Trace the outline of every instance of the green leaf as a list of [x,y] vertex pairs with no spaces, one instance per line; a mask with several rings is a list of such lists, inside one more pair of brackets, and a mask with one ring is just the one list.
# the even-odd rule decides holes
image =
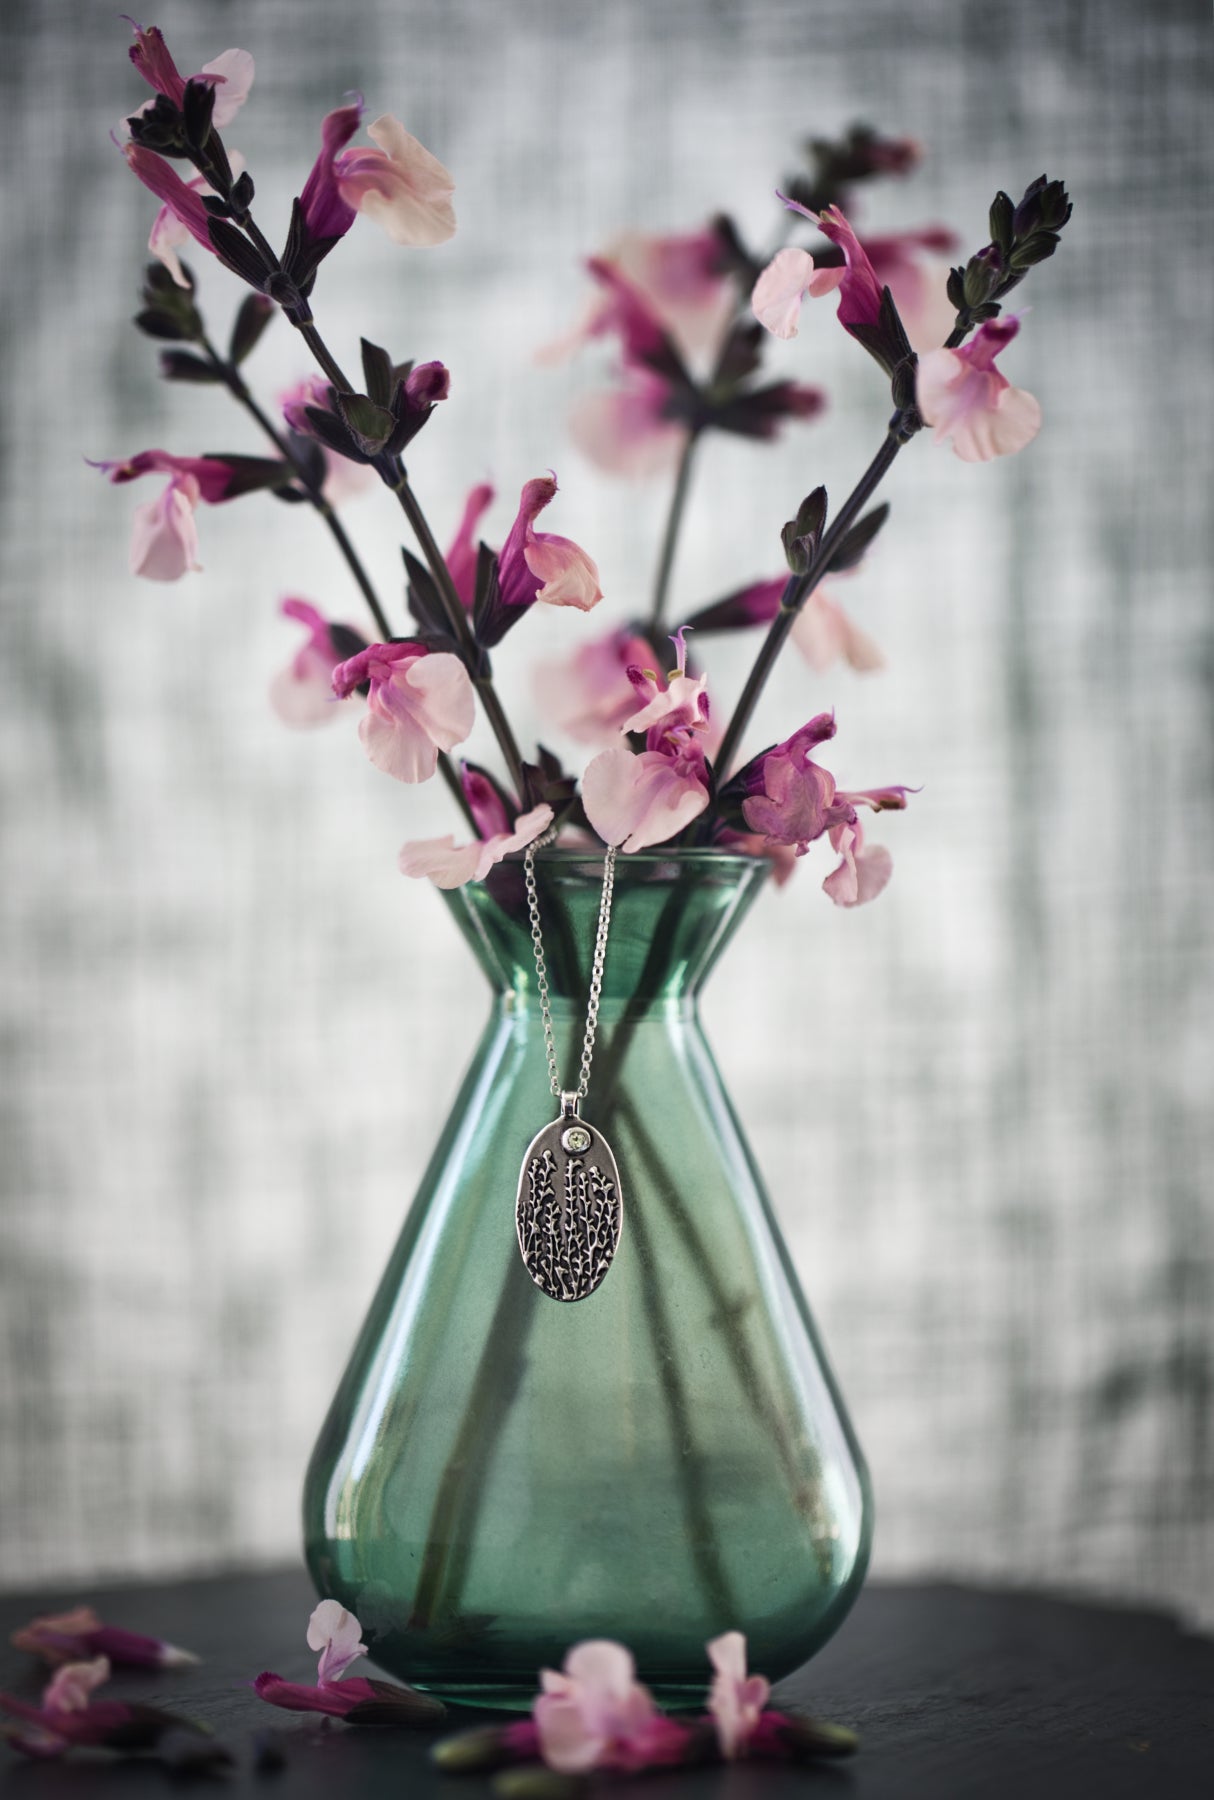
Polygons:
[[369,455],[377,453],[392,435],[396,422],[391,412],[365,395],[351,394],[335,391],[337,409],[361,449]]
[[391,404],[395,385],[392,361],[387,351],[363,338],[361,342],[361,355],[367,395],[379,407],[388,408]]
[[224,377],[222,370],[206,360],[190,352],[175,350],[163,352],[160,357],[160,371],[163,379],[198,384],[223,383]]

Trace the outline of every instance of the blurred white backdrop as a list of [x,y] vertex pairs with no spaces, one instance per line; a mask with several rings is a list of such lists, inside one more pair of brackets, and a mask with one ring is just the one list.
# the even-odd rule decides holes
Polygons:
[[[879,823],[897,869],[878,904],[847,914],[823,898],[821,853],[763,911],[713,980],[707,1021],[870,1456],[879,1502],[876,1568],[1092,1588],[1214,1610],[1214,1218],[1211,1207],[1210,683],[1209,18],[1197,5],[856,0],[621,0],[600,9],[541,0],[364,0],[347,12],[309,0],[167,4],[156,15],[184,69],[238,44],[257,57],[255,92],[233,131],[277,231],[315,153],[319,117],[352,87],[402,119],[454,172],[459,236],[437,252],[400,252],[362,219],[320,275],[316,316],[347,364],[360,334],[452,368],[452,395],[409,457],[417,488],[444,540],[473,480],[499,484],[487,536],[500,540],[524,479],[555,467],[563,492],[544,522],[598,558],[607,598],[594,623],[627,617],[648,584],[667,494],[600,477],[569,444],[566,410],[602,368],[536,369],[532,354],[576,317],[586,292],[578,260],[624,228],[685,230],[725,206],[760,243],[776,225],[772,191],[801,137],[863,119],[926,142],[926,164],[867,213],[876,227],[946,220],[976,249],[991,195],[1047,171],[1068,180],[1077,212],[1004,367],[1044,405],[1045,429],[1026,455],[977,469],[919,440],[887,484],[894,517],[850,600],[890,660],[884,674],[813,676],[791,655],[770,693],[765,742],[833,704],[841,783],[922,783],[909,813]],[[262,1562],[294,1554],[302,1464],[480,1024],[487,995],[433,892],[395,873],[401,839],[450,828],[443,793],[397,786],[367,765],[348,721],[310,736],[287,734],[267,710],[266,683],[298,643],[275,604],[292,591],[360,624],[357,595],[312,518],[258,498],[199,514],[205,573],[165,588],[125,574],[130,511],[149,491],[108,488],[83,457],[261,448],[223,396],[159,384],[154,346],[129,328],[153,207],[106,137],[143,95],[111,8],[53,0],[4,9],[3,742],[5,813],[0,1581]],[[780,566],[778,527],[819,478],[840,498],[876,447],[888,410],[879,374],[822,305],[773,366],[830,388],[831,413],[767,449],[719,439],[706,446],[675,576],[679,613]],[[586,622],[564,613],[527,622],[495,660],[523,736],[535,731],[525,665],[578,642]],[[398,517],[376,496],[346,514],[384,593],[399,595]],[[270,398],[308,366],[280,320],[248,368]],[[196,253],[207,314],[224,329],[241,290]],[[722,698],[741,682],[741,657],[714,643],[707,659]]]

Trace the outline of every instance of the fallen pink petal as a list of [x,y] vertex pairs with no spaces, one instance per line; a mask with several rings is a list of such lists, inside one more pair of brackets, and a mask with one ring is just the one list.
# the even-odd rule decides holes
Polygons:
[[741,1632],[731,1631],[708,1642],[707,1649],[714,1673],[708,1704],[715,1725],[722,1756],[728,1761],[744,1755],[770,1694],[771,1684],[764,1676],[747,1674],[746,1638]]
[[34,1654],[55,1665],[105,1657],[113,1666],[171,1668],[195,1664],[199,1659],[193,1653],[165,1641],[105,1624],[91,1607],[81,1606],[60,1614],[35,1618],[13,1634],[10,1640],[15,1648]]
[[633,1657],[622,1645],[602,1640],[579,1643],[566,1655],[563,1672],[541,1670],[542,1692],[532,1705],[540,1753],[548,1767],[571,1775],[597,1769],[632,1771],[681,1760],[688,1742],[689,1728],[659,1713],[648,1690],[636,1681]]

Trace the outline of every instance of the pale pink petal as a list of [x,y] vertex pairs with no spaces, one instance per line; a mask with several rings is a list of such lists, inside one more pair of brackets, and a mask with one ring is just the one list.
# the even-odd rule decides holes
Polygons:
[[841,284],[845,271],[838,267],[816,270],[813,255],[800,248],[786,247],[780,250],[759,276],[752,291],[751,304],[755,317],[775,337],[786,340],[796,337],[802,302],[806,296],[815,298],[832,291]]
[[668,840],[698,816],[708,804],[708,792],[702,782],[682,773],[669,757],[653,750],[635,755],[623,744],[604,751],[589,764],[583,778],[583,803],[592,827],[606,843],[619,845],[627,854]]
[[598,390],[581,396],[570,413],[569,428],[574,442],[584,455],[604,471],[632,478],[644,478],[667,472],[676,466],[687,442],[687,427],[659,416],[652,395],[647,389]]
[[821,587],[811,593],[794,622],[791,636],[811,667],[820,673],[841,658],[859,672],[871,672],[884,666],[885,658],[875,641],[853,623],[840,605]]
[[942,349],[929,352],[918,361],[917,400],[925,422],[934,427],[934,441],[941,444],[951,436],[955,454],[964,461],[983,461],[1019,451],[1036,436],[1042,422],[1041,406],[1031,394],[1012,387],[992,365],[993,355],[976,341],[970,349],[978,364],[959,351]]
[[612,264],[637,289],[688,357],[716,352],[735,309],[732,280],[728,271],[722,268],[721,240],[713,230],[703,230],[687,234],[652,235],[633,231],[622,233],[605,251],[602,260]]
[[333,659],[311,646],[305,646],[288,665],[274,676],[269,687],[269,702],[280,722],[292,729],[309,729],[328,724],[360,703],[355,699],[337,700],[332,689]]
[[205,65],[200,74],[220,77],[215,86],[215,97],[212,120],[216,129],[221,130],[231,123],[247,98],[254,80],[254,58],[248,51],[230,48]]
[[632,1654],[622,1645],[610,1640],[587,1640],[574,1646],[565,1658],[565,1673],[571,1680],[581,1684],[597,1696],[613,1702],[622,1702],[628,1699],[633,1690],[635,1679],[635,1663]]
[[707,1649],[715,1671],[708,1704],[715,1721],[722,1754],[730,1761],[743,1751],[770,1694],[770,1683],[762,1676],[746,1676],[746,1640],[742,1633],[733,1631],[709,1642]]
[[568,1693],[547,1692],[535,1701],[533,1711],[542,1756],[547,1766],[561,1773],[574,1774],[586,1772],[596,1766],[606,1747],[605,1738],[590,1725],[577,1698]]
[[453,836],[449,834],[442,837],[408,842],[401,849],[398,859],[400,873],[411,878],[429,878],[436,887],[445,890],[455,889],[475,880],[482,880],[492,865],[489,844],[478,840],[457,844]]
[[109,1679],[112,1668],[107,1657],[101,1656],[86,1662],[67,1663],[58,1669],[43,1692],[42,1707],[47,1712],[72,1712],[86,1710],[91,1693]]
[[133,574],[150,580],[173,581],[192,571],[199,571],[197,529],[194,515],[198,497],[198,484],[188,477],[171,479],[160,497],[136,508],[133,518],[130,551],[130,569]]
[[326,449],[325,454],[326,473],[322,487],[323,498],[336,508],[379,485],[379,478],[372,466],[358,463]]
[[862,835],[858,825],[844,827],[832,836],[841,855],[840,863],[823,882],[823,889],[838,906],[851,907],[872,900],[885,888],[892,874],[892,857],[884,846],[863,847]]
[[384,114],[368,127],[368,134],[380,148],[378,152],[347,148],[334,158],[339,192],[344,200],[378,224],[397,245],[429,248],[451,239],[457,227],[451,199],[455,184],[446,168],[392,116]]
[[467,670],[461,660],[453,654],[443,652],[429,655],[410,664],[405,677],[412,695],[414,714],[437,746],[444,751],[450,751],[469,736],[475,723],[476,704],[474,691]]
[[538,706],[555,725],[577,741],[598,746],[613,743],[635,707],[635,691],[626,672],[630,666],[653,666],[656,660],[652,647],[644,640],[620,629],[603,638],[581,646],[569,657],[537,666],[533,686]]
[[602,597],[597,566],[587,553],[570,540],[551,534],[537,534],[523,547],[524,562],[541,585],[536,595],[538,601],[560,606],[573,606],[583,611],[590,611]]
[[367,711],[360,725],[360,736],[369,759],[380,769],[405,783],[416,783],[431,778],[436,771],[438,750],[449,751],[470,734],[475,720],[475,695],[465,667],[458,657],[445,652],[396,659],[389,678],[373,681]]
[[472,881],[481,881],[503,857],[526,846],[545,831],[552,821],[553,811],[549,805],[542,804],[518,818],[513,832],[496,834],[484,841],[476,840],[460,845],[450,836],[407,843],[400,852],[398,863],[401,873],[411,878],[428,877],[439,889],[454,889]]
[[310,1615],[306,1637],[308,1647],[321,1653],[318,1671],[318,1683],[337,1681],[348,1666],[360,1656],[367,1654],[366,1647],[361,1640],[361,1627],[356,1617],[332,1598],[320,1602]]
[[621,729],[627,732],[647,731],[655,725],[662,724],[668,729],[697,726],[708,720],[707,674],[694,678],[675,673],[664,688],[651,679],[639,691],[649,696],[644,707],[623,722]]
[[167,268],[175,284],[183,289],[189,285],[177,251],[191,242],[191,234],[168,206],[162,206],[155,217],[148,241],[148,251]]

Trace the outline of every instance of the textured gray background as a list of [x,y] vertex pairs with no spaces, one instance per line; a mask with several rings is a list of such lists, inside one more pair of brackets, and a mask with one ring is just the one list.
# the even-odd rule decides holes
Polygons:
[[[1027,455],[982,469],[918,442],[889,483],[896,517],[851,603],[891,659],[883,676],[813,675],[791,660],[771,693],[766,738],[834,703],[841,780],[922,782],[910,813],[878,824],[897,871],[879,904],[848,915],[818,894],[822,856],[763,911],[715,979],[708,1021],[871,1456],[880,1502],[877,1565],[1153,1595],[1214,1614],[1214,1220],[1211,1216],[1209,46],[1206,6],[1138,1],[730,0],[561,5],[555,1],[170,4],[157,14],[186,69],[237,43],[258,57],[258,86],[230,140],[246,153],[275,230],[313,155],[318,116],[352,86],[403,119],[455,172],[461,234],[440,252],[400,253],[363,220],[321,276],[317,314],[348,362],[359,330],[454,369],[454,396],[411,460],[419,489],[444,537],[472,479],[499,480],[498,536],[523,479],[555,465],[565,490],[551,523],[592,549],[617,617],[634,605],[653,554],[664,498],[598,477],[567,444],[563,414],[593,370],[536,371],[529,358],[582,304],[577,258],[625,225],[680,229],[726,204],[761,238],[775,225],[768,193],[798,135],[863,116],[929,143],[926,168],[868,216],[877,224],[948,219],[979,244],[990,193],[1048,171],[1069,180],[1077,215],[1006,367],[1045,407],[1045,430]],[[5,803],[0,1580],[252,1563],[294,1550],[299,1474],[326,1399],[479,1026],[485,996],[432,892],[394,873],[400,839],[449,826],[441,793],[403,791],[367,765],[349,728],[292,737],[267,712],[265,684],[296,642],[273,608],[289,590],[357,619],[343,572],[310,519],[258,500],[199,515],[206,573],[169,589],[126,577],[128,514],[152,489],[109,490],[82,462],[158,443],[179,451],[258,446],[221,398],[158,385],[153,348],[127,328],[152,207],[106,139],[140,94],[111,5],[10,4],[3,10],[3,782]],[[878,375],[821,308],[778,364],[831,387],[833,412],[773,450],[714,443],[704,458],[677,580],[682,611],[777,565],[774,532],[813,481],[843,491],[877,445],[885,413]],[[526,730],[524,660],[542,642],[569,649],[586,627],[564,614],[511,641],[499,664]],[[347,515],[386,591],[396,582],[396,519],[375,499]],[[269,394],[306,366],[279,325],[251,368]],[[204,298],[222,324],[239,296],[224,271],[207,267]],[[721,694],[742,672],[713,654]]]

